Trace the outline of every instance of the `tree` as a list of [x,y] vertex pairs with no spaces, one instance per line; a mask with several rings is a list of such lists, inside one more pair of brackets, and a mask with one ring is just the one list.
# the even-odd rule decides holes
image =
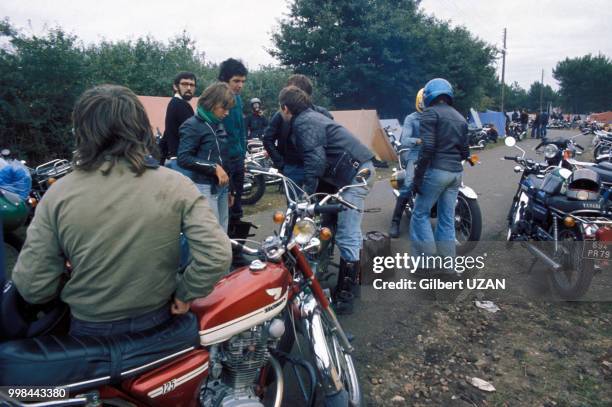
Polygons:
[[559,62],[553,70],[553,75],[560,85],[561,103],[565,110],[574,113],[585,113],[612,110],[612,62],[604,55],[593,56],[589,54],[581,57],[571,59],[567,58]]
[[12,27],[7,19],[1,25],[0,36],[6,37],[10,45],[0,50],[0,120],[0,132],[3,147],[10,147],[20,156],[36,161],[59,156],[70,156],[73,149],[70,120],[73,105],[76,98],[86,87],[89,82],[85,62],[76,37],[67,34],[60,28],[51,29],[45,36],[25,37]]
[[[527,102],[526,107],[531,111],[540,110],[540,102],[541,98],[540,96],[542,88],[542,82],[533,82],[530,86],[527,96]],[[548,85],[544,85],[542,96],[542,109],[545,111],[550,101],[555,107],[558,105],[558,94]]]
[[493,62],[495,49],[476,39],[465,28],[451,28],[449,24],[424,15],[419,9],[419,2],[412,0],[295,0],[291,3],[289,17],[283,20],[272,38],[276,48],[269,51],[286,67],[315,78],[329,90],[329,96],[336,107],[344,109],[375,108],[384,116],[401,117],[413,110],[415,93],[431,78],[444,77],[454,85],[457,105],[464,112],[472,105],[478,105],[485,92],[485,83],[494,76]]

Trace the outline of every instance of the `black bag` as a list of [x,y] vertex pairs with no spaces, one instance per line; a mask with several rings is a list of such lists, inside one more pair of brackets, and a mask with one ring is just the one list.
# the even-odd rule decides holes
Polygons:
[[386,269],[381,273],[374,273],[374,258],[391,256],[391,242],[389,236],[385,233],[377,231],[370,231],[365,234],[363,241],[363,245],[360,257],[360,276],[359,280],[361,285],[371,285],[374,280],[380,278],[387,281],[393,278],[395,272],[395,268],[390,269]]

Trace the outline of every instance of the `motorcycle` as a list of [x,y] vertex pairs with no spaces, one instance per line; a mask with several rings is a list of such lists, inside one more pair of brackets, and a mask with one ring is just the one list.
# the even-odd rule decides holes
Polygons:
[[265,160],[267,156],[266,151],[261,151],[254,153],[247,153],[245,159],[245,175],[244,180],[243,193],[241,203],[248,205],[252,205],[257,203],[263,196],[265,192],[267,183],[264,175],[251,171],[254,169],[264,170],[267,168]]
[[[62,389],[61,400],[36,405],[127,405],[244,407],[282,406],[284,392],[282,361],[306,372],[306,380],[297,374],[301,395],[308,405],[314,405],[317,390],[324,392],[326,406],[361,406],[362,396],[352,355],[353,349],[333,310],[329,296],[322,288],[307,258],[315,258],[322,240],[329,238],[329,230],[318,229],[312,218],[324,213],[336,213],[351,205],[338,195],[344,190],[365,185],[368,174],[362,173],[363,183],[348,186],[314,204],[311,196],[292,201],[292,196],[305,196],[286,194],[289,204],[285,213],[275,213],[274,220],[280,227],[280,232],[267,238],[256,248],[247,246],[247,242],[232,241],[233,245],[258,258],[249,265],[236,270],[218,282],[208,296],[192,302],[190,313],[174,318],[167,327],[155,328],[157,342],[154,349],[141,346],[143,333],[110,338],[99,337],[43,336],[57,326],[53,320],[38,321],[35,338],[0,343],[0,385],[54,386]],[[305,359],[287,355],[300,332],[313,356],[315,366]],[[259,172],[282,179],[286,191],[299,189],[287,178],[272,169]],[[9,321],[0,319],[3,328],[24,322],[26,315],[12,315]],[[0,389],[0,400],[10,400],[6,391]],[[30,308],[29,313],[40,315],[38,310]],[[327,204],[332,198],[337,204]],[[62,352],[53,351],[59,345]],[[54,373],[47,372],[51,365]],[[40,328],[46,324],[50,329]]]
[[[482,214],[477,200],[478,196],[474,190],[462,182],[459,191],[455,208],[455,217],[456,253],[459,255],[465,255],[474,249],[480,239],[482,230]],[[390,181],[395,197],[398,197],[406,175],[406,171],[403,167],[401,158],[401,154],[409,149],[401,149],[397,152],[399,169],[394,168]],[[410,219],[413,211],[415,195],[413,194],[409,198],[405,208],[406,216]],[[478,162],[478,157],[473,155],[467,161],[472,167]],[[437,203],[432,207],[431,218],[437,218]]]
[[508,128],[508,136],[514,137],[517,141],[521,141],[525,139],[527,136],[527,132],[519,122],[510,122]]
[[607,259],[597,255],[601,253],[609,253],[605,248],[606,242],[612,241],[612,221],[606,216],[605,207],[600,195],[600,182],[596,173],[587,169],[572,170],[525,158],[525,151],[517,146],[514,138],[506,137],[505,144],[510,147],[515,147],[522,152],[522,156],[504,156],[503,160],[513,160],[518,164],[513,171],[522,175],[508,214],[507,243],[510,248],[516,241],[528,249],[535,259],[543,261],[552,271],[547,275],[553,288],[560,297],[567,300],[577,300],[588,291],[595,270],[601,270],[607,263]]
[[533,150],[539,153],[541,150],[549,167],[560,166],[571,170],[571,166],[568,166],[567,160],[583,153],[585,149],[573,140],[580,135],[576,135],[567,139],[559,137],[554,139],[544,138],[542,140]]
[[593,138],[594,154],[594,161],[598,163],[607,161],[612,163],[612,134],[609,132],[601,130],[594,131],[595,137]]

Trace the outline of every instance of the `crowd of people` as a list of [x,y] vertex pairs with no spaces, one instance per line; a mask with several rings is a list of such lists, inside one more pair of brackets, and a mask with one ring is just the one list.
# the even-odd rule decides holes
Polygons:
[[[86,91],[76,103],[73,114],[75,141],[74,171],[57,182],[40,202],[13,272],[14,284],[27,302],[42,303],[58,296],[71,308],[70,333],[77,335],[112,335],[142,331],[188,311],[192,300],[208,295],[216,282],[230,271],[233,255],[228,231],[232,222],[239,221],[243,214],[241,205],[247,137],[261,137],[276,167],[309,195],[319,191],[335,192],[344,186],[357,183],[357,173],[367,168],[367,185],[343,191],[343,198],[358,208],[342,211],[337,218],[336,241],[340,254],[340,270],[333,296],[336,313],[353,313],[362,241],[361,226],[365,200],[375,177],[374,154],[312,98],[313,84],[305,75],[293,74],[279,94],[279,109],[268,122],[262,114],[261,100],[251,99],[251,113],[244,119],[241,92],[249,73],[242,62],[231,58],[221,63],[217,82],[204,89],[194,110],[188,101],[195,96],[197,77],[191,72],[179,72],[172,85],[174,94],[167,106],[164,134],[158,151],[147,114],[133,91],[118,85],[100,85]],[[446,80],[438,78],[429,81],[416,97],[416,111],[406,118],[401,141],[407,152],[402,157],[411,175],[398,201],[399,206],[411,191],[417,193],[409,236],[416,254],[454,255],[454,205],[461,180],[462,162],[468,155],[467,123],[453,107],[453,89]],[[438,201],[438,221],[435,233],[429,221],[430,209]],[[397,227],[401,213],[395,208],[392,224]]]

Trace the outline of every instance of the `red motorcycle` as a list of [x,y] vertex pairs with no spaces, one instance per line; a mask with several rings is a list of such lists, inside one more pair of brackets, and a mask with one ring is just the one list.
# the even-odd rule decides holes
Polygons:
[[[246,252],[260,257],[248,266],[239,268],[218,282],[211,294],[192,303],[191,313],[175,318],[165,326],[155,328],[155,349],[142,346],[146,332],[115,337],[81,337],[48,335],[58,326],[40,319],[45,310],[49,320],[61,320],[57,305],[43,309],[30,309],[12,320],[21,322],[30,318],[39,319],[25,331],[28,338],[0,343],[0,386],[11,386],[0,391],[0,399],[18,405],[26,404],[22,400],[42,400],[37,406],[98,405],[175,406],[218,406],[227,407],[281,405],[284,393],[282,362],[294,364],[303,398],[307,405],[313,405],[318,391],[324,393],[326,406],[359,406],[362,402],[360,386],[351,354],[353,348],[339,323],[331,306],[329,297],[316,278],[311,262],[316,259],[322,241],[331,238],[331,232],[316,221],[319,214],[336,213],[352,205],[341,198],[340,193],[349,188],[365,186],[369,171],[362,173],[363,183],[345,187],[336,194],[328,195],[316,203],[276,170],[270,169],[264,174],[281,178],[287,192],[288,207],[285,213],[276,212],[274,222],[281,225],[278,235],[268,237],[257,249],[235,242]],[[306,342],[316,369],[305,359],[288,355],[295,341],[303,354],[300,343]],[[300,365],[308,374],[297,375]],[[302,334],[304,341],[297,341],[298,332]],[[36,330],[36,322],[46,326]],[[301,196],[297,202],[290,197]],[[299,378],[307,375],[308,381]]]

